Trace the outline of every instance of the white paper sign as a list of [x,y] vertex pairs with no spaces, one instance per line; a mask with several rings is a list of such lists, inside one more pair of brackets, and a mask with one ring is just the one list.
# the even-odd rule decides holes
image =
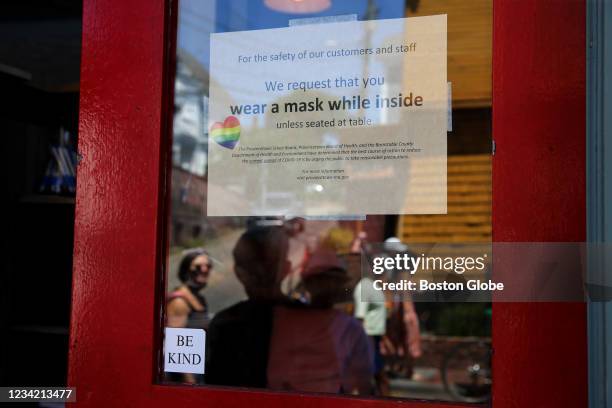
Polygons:
[[209,115],[208,216],[288,215],[325,216],[353,214],[441,214],[447,211],[446,173],[448,96],[447,75],[447,38],[446,15],[371,21],[354,21],[263,30],[211,34],[211,53]]
[[206,334],[204,330],[200,329],[170,328],[165,328],[164,355],[164,371],[169,372],[187,373],[204,374],[205,368],[205,342]]

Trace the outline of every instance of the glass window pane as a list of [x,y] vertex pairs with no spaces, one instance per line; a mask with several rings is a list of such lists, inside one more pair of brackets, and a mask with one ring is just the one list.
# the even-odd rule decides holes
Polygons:
[[[181,0],[179,7],[172,156],[167,289],[164,301],[166,327],[203,329],[206,333],[205,373],[160,372],[161,383],[235,386],[287,391],[472,402],[487,401],[490,391],[490,303],[437,303],[403,300],[364,301],[362,294],[369,281],[362,271],[362,257],[372,255],[375,247],[407,252],[420,243],[487,243],[491,241],[491,1],[302,0],[222,1]],[[294,49],[308,49],[319,33],[370,20],[380,20],[376,29],[340,31],[360,38],[356,40],[365,49],[387,44],[411,46],[401,38],[392,40],[379,37],[399,19],[410,28],[411,17],[446,15],[447,78],[451,88],[452,100],[444,158],[445,211],[396,211],[392,213],[342,213],[356,203],[397,199],[380,196],[389,183],[421,183],[418,191],[402,187],[397,194],[403,201],[439,196],[434,178],[428,180],[426,171],[438,157],[406,161],[406,172],[397,162],[387,165],[369,164],[362,173],[349,165],[341,170],[351,177],[351,193],[340,193],[341,188],[325,182],[302,184],[298,193],[291,189],[297,178],[268,177],[266,171],[293,171],[300,166],[294,162],[272,163],[265,171],[244,172],[241,184],[218,185],[218,179],[235,171],[216,162],[221,154],[244,152],[244,133],[251,130],[253,137],[267,138],[272,112],[241,114],[237,122],[210,115],[219,100],[238,100],[257,83],[276,81],[291,86],[292,64],[285,71],[270,67],[265,81],[255,75],[260,72],[254,64],[251,78],[236,65],[219,66],[214,58],[223,58],[233,48],[252,48],[252,55],[287,44],[287,39],[323,23],[332,25],[297,37]],[[358,83],[355,95],[372,99],[406,95],[413,65],[382,66],[373,55],[354,68],[360,81],[377,71],[386,80],[371,92]],[[391,107],[370,114],[362,105],[344,119],[372,118],[371,134],[418,132]],[[325,76],[315,89],[286,89],[266,104],[278,103],[282,109],[298,95],[322,98],[341,95],[337,85],[323,90]],[[315,130],[321,146],[338,146],[339,141],[359,136],[357,126],[346,130],[328,127]],[[313,112],[296,112],[289,122],[306,122],[318,116]],[[208,216],[213,199],[216,212],[235,214],[246,211],[253,215]],[[337,165],[324,164],[315,176],[339,170]],[[338,62],[337,68],[315,67],[322,72],[344,72],[347,68]],[[288,128],[283,135],[302,137],[301,130]],[[283,28],[257,37],[249,36],[262,30]],[[334,198],[326,202],[316,198],[322,191]],[[415,84],[413,89],[428,89],[426,81]],[[292,142],[281,143],[285,153]],[[236,33],[221,38],[214,33]],[[210,48],[223,44],[228,50]]]

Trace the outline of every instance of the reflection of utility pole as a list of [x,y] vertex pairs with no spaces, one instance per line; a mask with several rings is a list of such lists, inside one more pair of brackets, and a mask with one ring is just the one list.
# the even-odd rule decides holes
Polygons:
[[366,10],[364,17],[365,20],[372,20],[377,18],[378,17],[379,9],[376,5],[376,4],[375,0],[368,0],[368,2]]
[[[373,20],[377,20],[379,13],[379,9],[376,4],[375,0],[368,0],[366,10],[363,17],[363,21]],[[366,53],[363,63],[362,70],[362,78],[368,78],[369,68],[370,55]],[[366,24],[365,47],[363,48],[370,48],[372,32],[372,29],[369,23]],[[365,98],[365,88],[361,87],[360,95],[362,99]],[[360,106],[359,115],[360,116],[364,113],[362,106]],[[360,85],[362,83],[360,80]]]

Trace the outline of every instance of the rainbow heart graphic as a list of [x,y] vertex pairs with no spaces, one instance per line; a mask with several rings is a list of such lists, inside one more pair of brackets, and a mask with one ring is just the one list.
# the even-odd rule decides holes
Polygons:
[[214,141],[221,146],[229,149],[233,149],[239,141],[240,135],[240,121],[234,116],[227,116],[223,123],[219,122],[215,122],[210,129],[210,135]]

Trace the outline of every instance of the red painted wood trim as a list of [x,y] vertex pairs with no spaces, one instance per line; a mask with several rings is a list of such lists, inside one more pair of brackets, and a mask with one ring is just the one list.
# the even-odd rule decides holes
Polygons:
[[[493,163],[493,241],[524,242],[580,242],[586,239],[586,129],[585,121],[586,5],[584,0],[496,0],[494,4],[493,130],[497,148]],[[493,308],[493,407],[586,407],[588,402],[586,304],[565,303],[523,304],[495,304]]]
[[[164,81],[167,77],[165,29],[171,7],[163,0],[128,0],[120,2],[84,0],[79,145],[83,160],[78,168],[79,183],[76,208],[73,297],[68,384],[77,387],[78,407],[137,406],[274,407],[424,407],[449,407],[453,404],[403,403],[352,398],[153,385],[159,334],[159,256],[164,246],[162,238],[164,176],[168,112],[164,112]],[[584,236],[584,1],[495,0],[494,127],[499,150],[494,161],[494,233],[497,240],[582,240]],[[582,331],[585,319],[583,306],[500,305],[494,309],[495,358],[494,397],[495,407],[528,406],[583,406],[586,399],[586,342]],[[515,98],[530,93],[533,99],[529,104]],[[565,144],[554,144],[553,133],[560,136]],[[537,209],[541,214],[537,217],[525,218]],[[559,166],[557,159],[567,160],[567,167]],[[574,47],[562,48],[562,42]]]
[[82,60],[80,97],[79,150],[83,157],[78,169],[78,189],[76,202],[72,313],[70,336],[69,367],[69,383],[77,387],[79,406],[144,406],[146,399],[151,398],[152,369],[154,356],[155,298],[157,262],[160,164],[160,148],[162,129],[162,112],[165,3],[161,1],[138,0],[118,1],[88,0],[83,2]]
[[155,296],[155,329],[153,335],[154,348],[158,352],[153,362],[152,379],[155,383],[163,369],[163,332],[165,320],[165,305],[167,300],[165,295],[167,288],[168,265],[167,258],[169,254],[170,228],[169,222],[171,215],[172,138],[173,130],[175,83],[177,58],[176,53],[178,29],[178,0],[168,0],[165,19],[164,70],[164,79],[162,101],[162,116],[161,120],[162,130],[160,149],[160,193],[158,198],[160,219],[158,226],[159,231],[156,262],[159,269],[155,293],[159,295]]

